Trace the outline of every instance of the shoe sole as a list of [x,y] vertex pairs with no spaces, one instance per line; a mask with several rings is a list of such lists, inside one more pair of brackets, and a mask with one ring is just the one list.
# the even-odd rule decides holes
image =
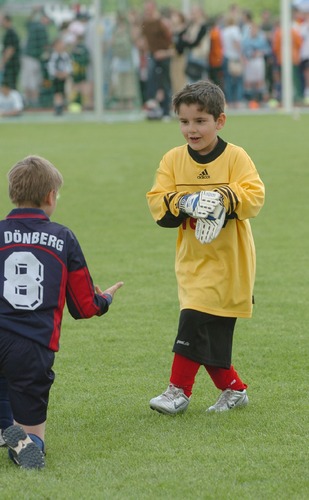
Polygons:
[[40,469],[45,466],[44,455],[42,451],[39,448],[30,438],[22,428],[18,426],[12,426],[3,431],[3,439],[4,441],[11,451],[14,462],[22,468],[27,469]]
[[161,408],[158,408],[153,405],[150,405],[150,408],[155,411],[156,411],[161,414],[172,416],[176,416],[178,414],[185,413],[188,407],[188,405],[184,408],[183,409],[181,408],[172,413],[173,412],[170,412]]

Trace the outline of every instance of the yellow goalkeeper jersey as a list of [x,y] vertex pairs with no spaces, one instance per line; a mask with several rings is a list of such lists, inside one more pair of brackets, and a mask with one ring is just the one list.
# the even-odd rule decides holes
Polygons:
[[[253,162],[244,149],[218,138],[218,144],[212,152],[203,157],[186,145],[174,148],[165,154],[160,163],[152,189],[147,194],[147,199],[152,216],[159,225],[166,227],[178,227],[175,267],[180,305],[180,309],[192,309],[219,316],[230,317],[251,317],[256,264],[255,248],[249,219],[257,215],[264,203],[264,186]],[[179,198],[185,194],[201,190],[216,190],[222,194],[227,212],[226,222],[218,237],[209,244],[202,244],[195,238],[195,228],[196,220],[181,213],[178,207]]]

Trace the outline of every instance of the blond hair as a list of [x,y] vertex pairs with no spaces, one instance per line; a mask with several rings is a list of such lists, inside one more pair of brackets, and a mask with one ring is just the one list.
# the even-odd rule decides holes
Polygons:
[[52,191],[58,192],[63,183],[63,177],[53,164],[44,158],[34,155],[26,157],[15,164],[8,173],[9,189],[9,196],[12,202],[16,205],[21,205],[25,203],[30,203],[39,208],[44,202],[49,193]]

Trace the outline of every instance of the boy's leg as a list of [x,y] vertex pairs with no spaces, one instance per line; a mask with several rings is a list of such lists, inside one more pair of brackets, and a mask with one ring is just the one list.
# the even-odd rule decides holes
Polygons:
[[1,375],[0,376],[0,429],[4,429],[8,427],[13,424],[13,416],[9,399],[8,388],[8,384],[6,378]]
[[233,390],[240,391],[246,389],[247,385],[241,380],[238,374],[232,365],[227,369],[222,368],[208,365],[205,365],[206,370],[212,379],[214,383],[217,388],[223,391],[227,389],[231,389]]
[[248,397],[246,391],[247,386],[240,378],[233,366],[231,365],[229,369],[205,365],[205,367],[217,388],[221,389],[222,392],[218,400],[215,404],[208,408],[208,412],[220,412],[232,409],[236,407],[245,406],[248,404]]
[[[32,436],[38,437],[42,443],[44,443],[45,433],[46,422],[41,423],[43,424],[35,425],[26,425],[20,424],[17,422],[14,423],[18,426],[23,428],[26,433]],[[41,450],[44,451],[44,445]]]
[[150,400],[150,408],[161,413],[172,415],[185,411],[189,404],[195,377],[198,371],[200,364],[176,353],[175,352],[171,373],[169,386],[164,393]]
[[9,399],[8,390],[8,386],[6,378],[0,375],[0,446],[5,446],[5,443],[2,437],[2,431],[13,424],[13,416]]
[[182,389],[184,393],[187,397],[190,397],[192,393],[192,389],[195,379],[197,373],[200,367],[200,363],[191,360],[175,352],[171,372],[170,383],[177,387]]
[[4,431],[3,438],[9,449],[9,456],[19,465],[24,468],[40,468],[44,466],[44,443],[45,425],[50,389],[54,380],[54,373],[52,369],[55,353],[24,337],[11,335],[7,343],[9,347],[5,365],[5,375],[8,381],[10,390],[10,399],[15,425],[10,426]]

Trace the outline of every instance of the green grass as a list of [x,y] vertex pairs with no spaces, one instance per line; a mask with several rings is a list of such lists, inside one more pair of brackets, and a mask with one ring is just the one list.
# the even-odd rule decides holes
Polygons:
[[44,155],[62,171],[65,181],[54,219],[69,226],[78,236],[95,282],[104,288],[122,278],[126,284],[118,293],[108,315],[86,321],[75,321],[65,312],[63,323],[61,349],[55,360],[56,380],[51,392],[46,439],[47,446],[46,469],[40,472],[19,470],[9,463],[5,450],[0,450],[0,495],[3,500],[18,498],[27,500],[90,499],[265,499],[304,499],[308,497],[308,386],[308,222],[308,159],[307,132],[309,125],[309,115],[302,115],[298,121],[284,115],[263,116],[230,116],[221,137],[244,147],[252,157],[266,185],[266,203],[259,216],[252,222],[257,250],[256,304],[252,320],[238,320],[234,345],[234,364],[249,386],[250,405],[245,409],[221,415],[206,415],[205,410],[219,395],[202,368],[198,374],[190,407],[185,415],[169,418],[151,411],[148,406],[149,399],[167,387],[172,357],[171,351],[178,320],[177,290],[173,267],[176,231],[159,228],[153,221],[147,208],[145,193],[151,186],[159,160],[168,149],[183,142],[176,121],[169,124],[143,122],[110,124],[88,123],[27,124],[9,123],[0,126],[1,161],[0,206],[2,217],[11,209],[7,196],[6,173],[17,160],[31,153]]

